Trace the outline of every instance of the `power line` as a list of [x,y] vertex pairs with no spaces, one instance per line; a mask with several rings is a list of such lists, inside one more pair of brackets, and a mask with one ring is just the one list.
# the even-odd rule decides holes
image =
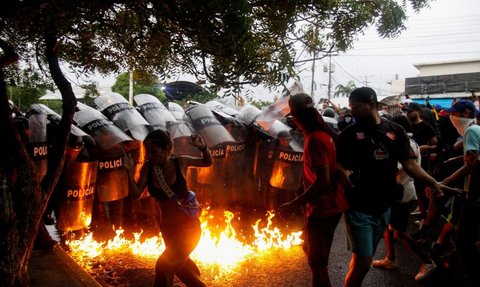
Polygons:
[[443,55],[464,54],[474,54],[476,53],[478,57],[479,52],[478,50],[476,51],[458,51],[442,52],[434,53],[436,52],[424,53],[420,53],[390,54],[343,54],[340,56],[345,57],[360,57],[358,56],[365,57],[376,57],[381,56],[385,57],[398,56],[420,56],[439,55]]

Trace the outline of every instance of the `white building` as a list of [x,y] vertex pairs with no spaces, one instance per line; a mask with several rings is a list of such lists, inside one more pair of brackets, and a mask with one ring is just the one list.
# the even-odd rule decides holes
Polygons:
[[410,95],[414,99],[420,99],[428,97],[431,99],[440,98],[438,99],[449,98],[447,99],[469,97],[472,91],[480,92],[480,59],[469,59],[471,60],[445,62],[425,63],[413,65],[420,71],[417,77],[405,79],[405,93]]

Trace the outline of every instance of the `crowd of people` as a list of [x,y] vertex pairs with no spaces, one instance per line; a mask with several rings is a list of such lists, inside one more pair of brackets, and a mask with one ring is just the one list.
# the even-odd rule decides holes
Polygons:
[[[65,168],[44,219],[47,224],[53,224],[51,211],[55,211],[56,226],[63,234],[91,229],[95,231],[107,230],[109,226],[127,226],[142,222],[142,228],[155,225],[154,232],[162,231],[167,247],[156,263],[155,286],[172,286],[174,274],[189,286],[204,286],[197,265],[188,257],[200,239],[199,202],[212,207],[251,212],[272,210],[287,221],[294,213],[303,215],[304,249],[312,275],[312,286],[331,286],[328,271],[329,256],[335,230],[343,217],[347,236],[347,245],[352,254],[344,286],[360,286],[371,266],[390,270],[398,268],[393,242],[399,241],[422,261],[415,281],[422,281],[430,277],[449,255],[455,253],[460,257],[466,280],[470,286],[480,286],[480,163],[480,133],[478,103],[475,99],[459,99],[449,107],[422,105],[409,99],[390,107],[379,103],[374,89],[364,87],[353,90],[349,98],[349,108],[340,108],[326,99],[317,107],[310,96],[302,93],[289,96],[288,102],[289,112],[275,125],[281,129],[275,133],[260,127],[246,115],[226,116],[222,112],[200,117],[203,125],[198,126],[198,119],[191,119],[198,129],[184,141],[173,137],[172,126],[183,124],[184,114],[179,121],[147,130],[149,135],[138,141],[138,131],[118,127],[84,107],[74,119],[84,132],[72,129]],[[19,129],[25,131],[25,141],[31,144],[39,180],[45,174],[47,166],[47,148],[55,148],[55,123],[59,117],[47,109],[37,107],[25,115],[18,110],[14,119]],[[211,139],[200,136],[199,130],[213,127],[218,129],[211,132],[213,137],[218,136],[220,127],[232,140],[226,144],[213,145]],[[119,103],[108,113],[102,112],[118,125],[118,114],[130,110],[125,103]],[[383,237],[386,245],[386,254],[382,259],[373,260],[378,245]],[[156,110],[163,115],[170,112],[154,103],[149,103],[148,108],[136,108],[144,112]],[[79,215],[91,213],[92,221],[87,224]],[[82,127],[81,111],[87,112],[88,118]],[[47,120],[51,127],[47,133]]]
[[[349,109],[341,109],[325,101],[321,109],[316,109],[311,98],[305,94],[292,95],[289,102],[294,122],[305,135],[303,183],[301,195],[278,208],[279,214],[285,217],[296,207],[306,204],[305,250],[312,273],[312,286],[331,286],[326,270],[333,231],[338,223],[338,214],[344,213],[348,249],[353,253],[343,286],[361,286],[370,266],[391,270],[397,268],[395,257],[394,239],[400,241],[420,259],[421,264],[415,280],[420,282],[430,277],[444,258],[455,250],[461,260],[461,266],[468,286],[480,286],[480,199],[478,195],[480,191],[480,127],[475,120],[479,115],[474,99],[461,99],[453,102],[450,108],[423,106],[411,100],[399,104],[394,113],[389,112],[389,107],[378,102],[375,91],[367,86],[353,90],[349,98]],[[337,133],[324,133],[327,124],[320,115],[338,120]],[[372,260],[382,236],[385,240],[387,253],[383,259]],[[435,234],[433,226],[443,214],[441,230],[428,249],[425,245],[430,238],[426,235]],[[410,235],[408,231],[411,215],[417,215],[419,228]]]

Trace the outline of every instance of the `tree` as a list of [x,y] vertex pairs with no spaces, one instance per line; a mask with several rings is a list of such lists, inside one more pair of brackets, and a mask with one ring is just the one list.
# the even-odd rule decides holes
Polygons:
[[80,101],[88,106],[95,107],[94,99],[99,96],[100,96],[100,94],[98,90],[98,83],[94,82],[89,82],[91,83],[88,83],[81,85],[81,88],[83,88],[85,92],[83,99]]
[[12,65],[6,70],[7,78],[9,79],[7,89],[9,97],[20,110],[28,110],[31,104],[38,102],[38,99],[45,93],[47,89],[53,89],[53,83],[40,72],[31,65],[28,65],[22,68],[20,65]]
[[[380,36],[394,36],[404,29],[406,1],[384,0],[369,1],[347,0],[295,0],[273,1],[245,0],[217,1],[194,1],[85,0],[12,0],[0,2],[0,127],[3,133],[0,139],[0,148],[3,152],[0,156],[0,239],[0,286],[28,286],[27,266],[44,211],[62,170],[65,152],[76,103],[76,99],[70,84],[61,71],[60,62],[67,63],[78,73],[87,74],[95,72],[112,73],[139,68],[162,78],[173,78],[179,72],[189,73],[222,87],[261,83],[272,87],[277,86],[284,75],[295,76],[296,47],[304,46],[309,53],[315,51],[319,55],[338,50],[346,50],[351,46],[356,35],[371,25],[376,25]],[[20,59],[27,63],[36,61],[58,88],[63,97],[62,116],[55,148],[49,154],[49,170],[41,182],[35,182],[33,175],[32,160],[14,125],[8,101],[5,68]],[[415,10],[424,7],[429,0],[409,0]]]
[[206,91],[205,92],[192,94],[185,97],[181,100],[176,100],[176,102],[180,104],[182,106],[188,106],[188,104],[186,104],[190,101],[193,101],[201,103],[205,103],[209,101],[213,100],[219,96],[217,94]]
[[349,95],[356,87],[354,81],[349,81],[346,86],[340,84],[335,87],[335,90],[334,97],[345,97]]
[[261,110],[262,108],[272,105],[273,103],[272,101],[256,100],[252,100],[251,99],[250,104],[256,107]]
[[[155,96],[162,101],[166,100],[165,96],[161,89],[157,79],[154,75],[141,71],[134,71],[133,78],[134,83],[133,86],[133,95],[144,94],[150,94]],[[128,101],[129,93],[129,73],[125,72],[120,74],[117,78],[115,83],[112,87],[112,91],[119,93],[125,97]]]

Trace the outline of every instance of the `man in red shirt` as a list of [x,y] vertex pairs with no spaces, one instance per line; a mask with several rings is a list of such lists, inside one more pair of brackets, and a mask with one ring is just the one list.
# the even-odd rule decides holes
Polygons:
[[279,207],[278,212],[281,217],[286,218],[296,209],[306,204],[306,218],[304,250],[307,256],[312,275],[312,286],[331,286],[328,271],[328,260],[334,233],[343,212],[347,207],[347,202],[340,184],[336,179],[337,171],[336,154],[334,140],[335,134],[325,123],[322,117],[315,108],[311,97],[302,93],[290,96],[289,105],[294,124],[303,132],[305,139],[303,158],[303,184],[299,188],[298,197]]

